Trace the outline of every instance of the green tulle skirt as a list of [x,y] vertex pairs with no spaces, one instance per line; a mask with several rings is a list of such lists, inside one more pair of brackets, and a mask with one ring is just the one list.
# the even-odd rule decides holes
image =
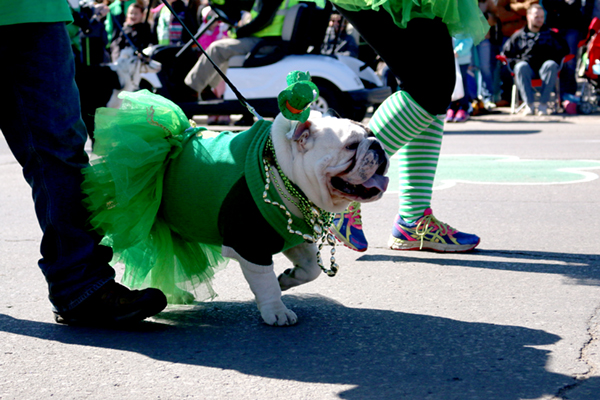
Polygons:
[[221,246],[186,242],[177,233],[173,232],[161,217],[160,212],[164,176],[169,162],[179,154],[187,138],[200,134],[203,128],[193,128],[181,109],[169,100],[146,91],[132,93],[122,92],[123,103],[120,109],[101,108],[96,112],[94,153],[96,157],[84,171],[83,191],[87,196],[86,205],[91,212],[91,225],[105,236],[103,243],[112,247],[115,255],[113,262],[122,262],[126,266],[122,282],[133,288],[153,287],[161,289],[172,304],[186,304],[195,300],[205,300],[217,296],[209,283],[216,270],[226,265],[227,259],[221,256]]
[[[409,21],[414,18],[425,18],[432,19],[438,16],[447,25],[450,35],[454,37],[467,36],[473,38],[475,45],[483,40],[489,29],[489,24],[480,9],[477,0],[331,0],[335,5],[351,11],[371,9],[376,11],[383,7],[393,18],[395,23],[401,28],[406,28]],[[314,0],[317,4],[321,3],[324,7],[325,0]],[[383,41],[391,38],[382,38]]]

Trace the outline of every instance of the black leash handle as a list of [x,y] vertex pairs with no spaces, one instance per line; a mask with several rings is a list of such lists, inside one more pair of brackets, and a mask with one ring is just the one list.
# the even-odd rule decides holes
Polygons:
[[174,10],[167,0],[161,0],[164,5],[168,8],[171,13],[177,20],[182,26],[192,39],[201,51],[204,56],[206,56],[209,61],[221,77],[232,90],[238,99],[242,104],[249,112],[260,120],[263,119],[249,103],[225,74],[208,55],[202,47],[198,41],[195,36],[183,22]]

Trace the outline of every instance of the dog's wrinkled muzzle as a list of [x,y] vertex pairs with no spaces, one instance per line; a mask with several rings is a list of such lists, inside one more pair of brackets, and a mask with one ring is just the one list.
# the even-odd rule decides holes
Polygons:
[[374,138],[367,138],[361,142],[357,150],[355,161],[349,172],[333,177],[331,183],[335,188],[354,200],[361,201],[372,201],[381,197],[386,190],[389,182],[389,178],[384,176],[387,171],[389,165],[388,158],[380,143]]

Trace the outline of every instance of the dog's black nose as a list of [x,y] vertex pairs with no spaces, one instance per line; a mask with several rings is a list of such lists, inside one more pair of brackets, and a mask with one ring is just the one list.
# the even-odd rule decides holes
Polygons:
[[385,153],[384,149],[378,141],[374,141],[369,145],[369,150],[375,151],[379,159],[379,160],[384,161],[386,160]]
[[377,156],[378,161],[380,165],[376,173],[382,175],[385,173],[387,166],[387,159],[386,154],[384,150],[379,141],[372,141],[372,142],[369,147],[369,151],[374,151]]
[[379,141],[375,140],[371,140],[371,144],[369,146],[369,150],[374,150],[379,151],[379,150],[383,151],[383,149]]

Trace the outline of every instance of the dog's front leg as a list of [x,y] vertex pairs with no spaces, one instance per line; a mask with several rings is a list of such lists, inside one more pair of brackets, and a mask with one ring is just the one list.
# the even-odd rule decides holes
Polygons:
[[292,287],[296,286],[315,280],[320,274],[321,270],[317,262],[317,244],[303,243],[285,251],[284,254],[294,265],[293,269],[288,269],[278,277],[279,284],[282,290],[286,290]]
[[281,289],[275,273],[273,264],[266,266],[253,263],[248,261],[241,256],[231,247],[223,246],[223,256],[234,258],[239,262],[245,278],[255,296],[256,303],[263,319],[267,324],[280,326],[296,324],[297,320],[296,314],[285,306],[281,300]]

